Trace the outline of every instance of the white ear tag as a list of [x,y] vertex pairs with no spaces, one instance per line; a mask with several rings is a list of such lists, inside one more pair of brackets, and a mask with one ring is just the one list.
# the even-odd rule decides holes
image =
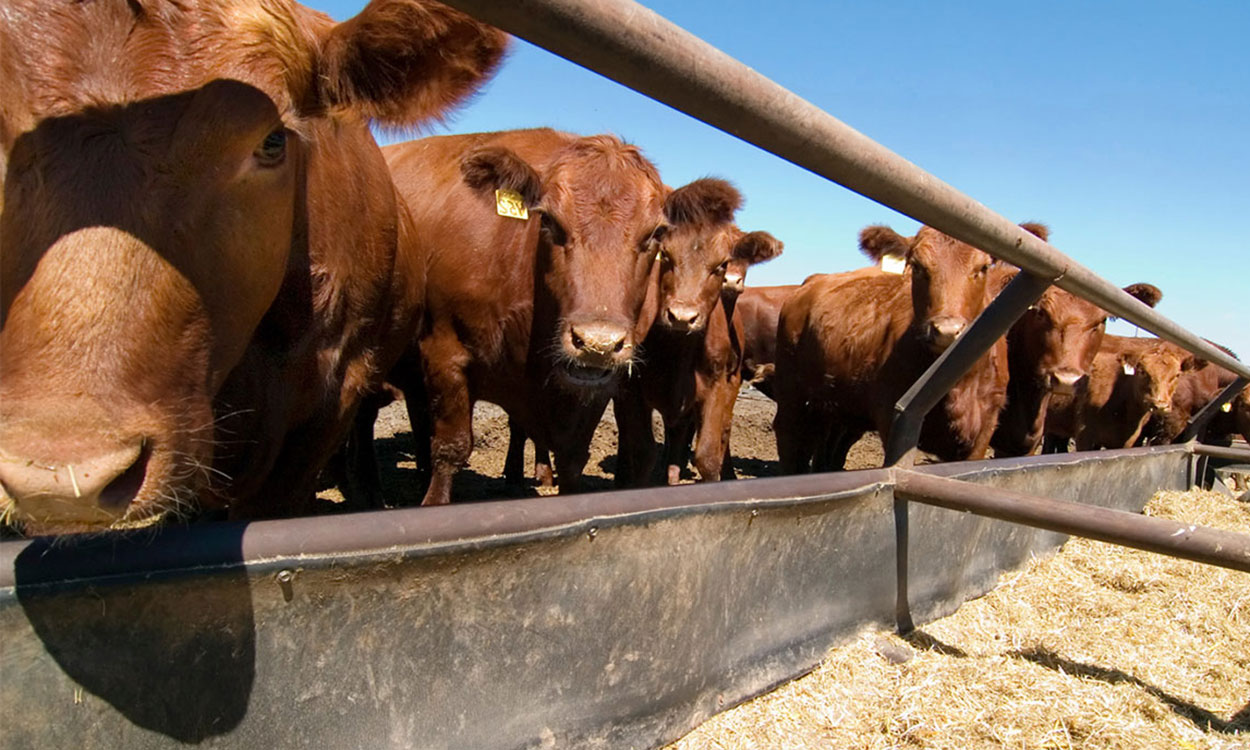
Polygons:
[[528,220],[528,212],[523,197],[519,192],[508,189],[496,189],[495,194],[497,215],[523,220]]
[[1228,413],[1232,411],[1232,406],[1231,402],[1227,402],[1222,405],[1221,410],[1223,412]]
[[895,275],[899,275],[903,274],[906,268],[906,258],[888,254],[881,257],[881,270],[886,273]]
[[1135,367],[1128,363],[1123,363],[1123,373],[1130,376],[1135,374]]

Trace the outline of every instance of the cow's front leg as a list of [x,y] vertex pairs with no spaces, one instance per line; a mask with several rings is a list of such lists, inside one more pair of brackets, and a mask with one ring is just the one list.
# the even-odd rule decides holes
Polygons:
[[465,369],[469,362],[469,355],[454,335],[441,335],[435,334],[421,342],[421,350],[426,366],[426,382],[432,426],[432,435],[430,455],[432,477],[421,505],[442,505],[450,502],[453,477],[457,471],[467,463],[472,449],[472,406]]

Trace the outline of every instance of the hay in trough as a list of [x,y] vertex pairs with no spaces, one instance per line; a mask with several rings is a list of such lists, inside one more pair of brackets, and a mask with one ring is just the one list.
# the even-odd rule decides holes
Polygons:
[[[848,645],[832,650],[812,673],[712,719],[669,748],[676,750],[771,748],[1102,748],[1191,750],[1250,747],[1250,575],[1074,537],[1054,558],[1033,561],[1026,570],[1003,576],[996,590],[904,639],[888,633],[865,632]],[[1158,492],[1146,509],[1147,514],[1250,533],[1250,507],[1213,492]]]

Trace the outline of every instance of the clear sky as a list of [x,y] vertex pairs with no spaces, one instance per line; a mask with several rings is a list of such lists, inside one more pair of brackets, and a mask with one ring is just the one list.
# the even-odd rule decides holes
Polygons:
[[[1250,205],[1250,1],[1210,1],[903,2],[643,0],[649,7],[1016,222],[1034,219],[1051,225],[1051,243],[1120,286],[1139,281],[1154,283],[1164,291],[1161,313],[1250,359],[1250,229],[1241,223]],[[545,125],[581,133],[612,132],[640,146],[674,187],[706,174],[729,178],[747,198],[738,223],[745,229],[767,229],[785,242],[784,256],[750,271],[748,284],[797,283],[810,273],[848,270],[866,264],[856,249],[856,233],[865,225],[884,222],[909,235],[917,222],[520,40],[500,73],[472,103],[424,133],[469,132]],[[312,0],[311,4],[341,20],[364,4],[353,0]],[[1134,327],[1120,323],[1110,330],[1131,335]]]

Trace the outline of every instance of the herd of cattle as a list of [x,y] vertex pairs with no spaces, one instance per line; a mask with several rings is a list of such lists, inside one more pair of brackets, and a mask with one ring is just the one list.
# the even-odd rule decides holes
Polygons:
[[[33,534],[100,529],[171,511],[224,508],[238,518],[274,517],[307,511],[322,469],[334,468],[355,503],[380,505],[371,429],[379,407],[402,393],[412,422],[418,465],[430,475],[425,504],[445,503],[472,447],[472,404],[482,398],[504,407],[515,431],[505,472],[519,481],[525,436],[535,441],[539,481],[576,491],[596,427],[611,400],[619,430],[618,485],[645,485],[657,477],[652,411],[665,423],[663,466],[671,482],[690,459],[702,480],[733,477],[728,455],[733,404],[745,378],[777,400],[776,434],[783,472],[841,469],[848,447],[868,429],[887,434],[892,403],[1017,272],[928,226],[906,238],[882,226],[863,229],[859,246],[880,266],[812,277],[796,287],[745,287],[746,268],[782,252],[776,237],[734,224],[742,198],[728,182],[710,177],[671,189],[638,149],[606,134],[583,137],[546,129],[435,137],[379,149],[368,125],[406,126],[436,117],[469,95],[496,69],[508,44],[505,34],[430,0],[374,0],[355,18],[338,24],[293,2],[104,0],[69,4],[13,0],[0,18],[0,501],[7,520]],[[1046,441],[1086,449],[1168,440],[1233,376],[1162,341],[1104,336],[1106,313],[1053,287],[958,383],[925,421],[920,447],[947,460],[1028,454]],[[1250,436],[1250,393],[1243,392],[1211,434]],[[1153,305],[1159,290],[1139,283],[1126,291]]]

